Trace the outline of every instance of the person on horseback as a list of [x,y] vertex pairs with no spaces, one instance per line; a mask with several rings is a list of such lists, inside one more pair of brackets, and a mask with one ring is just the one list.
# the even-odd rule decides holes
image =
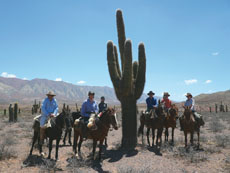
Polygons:
[[41,107],[42,113],[40,119],[40,139],[41,145],[44,143],[45,135],[46,126],[45,125],[47,122],[48,118],[57,116],[58,112],[58,104],[56,100],[55,98],[54,100],[54,96],[57,96],[51,91],[50,91],[46,94],[47,96],[47,98],[45,98],[42,104],[42,109]]
[[154,98],[155,93],[151,91],[150,90],[148,94],[149,96],[146,100],[147,107],[147,111],[149,111],[157,108],[158,105],[157,100],[158,99]]
[[103,95],[101,98],[101,102],[99,104],[99,113],[107,109],[107,103],[105,103],[105,98]]
[[[192,95],[191,93],[187,93],[185,96],[187,97],[187,100],[185,102],[183,107],[185,108],[186,107],[190,107],[190,109],[192,112],[195,120],[198,124],[199,126],[203,126],[204,124],[204,120],[203,122],[202,116],[195,111],[195,100],[194,100]],[[180,119],[180,122],[182,118],[183,120],[183,115]],[[183,129],[183,127],[181,127],[181,132]]]
[[92,113],[98,113],[98,106],[96,102],[95,100],[94,102],[94,97],[95,93],[90,91],[88,93],[88,99],[82,104],[81,111],[82,118],[84,122],[84,125],[82,129],[84,131],[82,132],[84,141],[87,137],[88,130],[87,125],[89,121],[89,119]]
[[167,92],[164,92],[163,99],[162,98],[161,103],[164,103],[164,108],[167,113],[168,113],[169,109],[172,107],[172,103],[170,99],[168,97],[171,95]]

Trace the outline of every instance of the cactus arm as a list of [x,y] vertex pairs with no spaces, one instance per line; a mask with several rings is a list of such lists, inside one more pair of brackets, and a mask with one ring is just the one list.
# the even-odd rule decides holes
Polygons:
[[135,95],[136,99],[139,99],[141,96],[144,89],[145,81],[146,64],[146,61],[145,48],[143,43],[141,43],[140,45],[139,43],[138,52],[138,57],[139,65],[137,74],[135,90]]
[[133,66],[133,80],[136,80],[138,69],[138,62],[136,61],[134,61]]
[[124,50],[126,38],[125,33],[125,28],[123,19],[122,12],[119,8],[116,13],[117,24],[117,28],[118,38],[119,47],[121,62],[121,70],[123,73],[124,67]]
[[133,70],[132,65],[132,47],[131,40],[127,40],[125,43],[125,50],[124,55],[125,57],[124,62],[124,66],[122,78],[122,83],[121,83],[123,91],[123,92],[126,96],[131,94],[132,92],[132,87],[133,83],[132,78],[133,80],[132,76],[133,72],[131,71]]
[[121,73],[118,59],[117,47],[114,45],[114,53],[116,64],[116,66],[119,78],[121,78]]

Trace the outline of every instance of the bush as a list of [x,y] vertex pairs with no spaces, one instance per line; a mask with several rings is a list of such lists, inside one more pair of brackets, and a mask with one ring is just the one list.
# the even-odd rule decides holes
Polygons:
[[215,118],[214,119],[213,117],[212,122],[210,122],[209,126],[211,131],[215,132],[214,133],[218,132],[222,132],[222,130],[226,128],[225,127],[222,123],[220,123],[219,119]]
[[16,156],[16,152],[15,154],[14,150],[12,150],[9,146],[8,147],[6,143],[1,143],[0,146],[0,160],[4,160],[12,158],[15,158]]
[[215,136],[216,140],[216,143],[218,147],[227,148],[225,147],[230,146],[230,136],[224,135],[217,135]]

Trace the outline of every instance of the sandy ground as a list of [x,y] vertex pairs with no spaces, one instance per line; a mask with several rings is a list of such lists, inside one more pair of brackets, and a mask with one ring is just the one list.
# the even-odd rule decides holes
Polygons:
[[[134,151],[124,151],[119,149],[121,138],[121,128],[116,131],[114,130],[109,132],[108,141],[108,147],[103,150],[102,162],[92,160],[92,141],[87,141],[83,143],[82,150],[82,159],[74,157],[72,151],[72,146],[61,146],[59,150],[59,161],[55,162],[54,160],[55,152],[55,146],[53,148],[51,157],[54,159],[49,160],[40,157],[37,149],[34,149],[33,155],[29,157],[29,153],[33,131],[32,130],[32,121],[34,116],[22,111],[22,112],[17,123],[8,123],[8,117],[0,116],[0,172],[14,173],[15,172],[110,172],[127,173],[143,172],[187,173],[203,173],[230,172],[230,113],[221,113],[217,114],[213,113],[203,113],[206,124],[201,130],[201,144],[200,149],[191,146],[186,150],[184,147],[184,134],[178,129],[180,128],[175,129],[175,140],[174,144],[164,141],[160,149],[155,147],[148,147],[145,136],[143,142],[140,136],[138,139],[138,145]],[[48,148],[44,147],[45,152],[48,152]],[[195,144],[197,137],[195,134]],[[61,140],[61,145],[63,144]]]

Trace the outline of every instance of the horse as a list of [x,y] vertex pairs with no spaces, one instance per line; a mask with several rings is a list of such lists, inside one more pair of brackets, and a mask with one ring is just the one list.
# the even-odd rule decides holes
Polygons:
[[167,115],[165,119],[164,125],[165,129],[165,141],[168,141],[169,131],[168,133],[168,128],[170,128],[171,126],[172,130],[172,144],[174,141],[174,130],[176,127],[176,122],[178,118],[178,109],[174,103],[171,108],[168,110]]
[[185,140],[185,147],[187,147],[187,134],[190,133],[190,140],[192,146],[193,144],[193,140],[194,132],[197,132],[198,138],[198,148],[200,144],[199,140],[200,136],[200,125],[196,122],[194,118],[193,113],[190,108],[191,107],[184,107],[185,111],[184,109],[184,118],[181,118],[180,121],[180,125],[184,128],[182,128],[184,132]]
[[[60,139],[61,139],[62,131],[65,125],[65,121],[66,113],[67,112],[63,111],[56,117],[52,117],[50,120],[51,123],[51,127],[46,128],[46,135],[49,139],[49,154],[47,158],[50,159],[51,157],[52,146],[53,140],[56,140],[56,152],[55,159],[58,160],[58,151]],[[39,152],[42,156],[42,145],[40,142],[40,123],[39,121],[35,121],[33,126],[34,130],[34,133],[32,145],[30,152],[30,155],[32,155],[34,145],[37,140],[38,140],[39,146]]]
[[[150,112],[145,112],[147,113],[142,112],[142,114],[140,118],[140,126],[138,130],[138,137],[141,133],[142,135],[142,140],[143,138],[143,134],[144,126],[148,127],[147,128],[147,141],[149,146],[150,146],[149,135],[150,129],[152,129],[152,146],[154,146],[155,136],[155,131],[157,128],[157,135],[156,142],[156,146],[158,146],[160,139],[160,146],[162,142],[161,136],[162,138],[163,126],[164,128],[165,113],[162,104],[159,99],[157,108],[155,109],[155,113],[157,116],[156,118],[153,110],[150,110]],[[147,120],[146,118],[148,115],[149,119]]]
[[65,133],[63,139],[63,143],[65,146],[66,142],[65,142],[66,140],[67,134],[69,138],[68,140],[70,141],[68,141],[71,147],[72,144],[71,139],[72,130],[74,123],[75,120],[81,117],[81,115],[79,111],[75,112],[72,112],[70,116],[70,111],[67,115],[65,121],[66,126],[65,131]]
[[[102,112],[97,116],[98,118],[98,122],[96,123],[97,127],[97,129],[95,130],[89,130],[89,132],[87,135],[87,139],[92,139],[93,141],[93,159],[95,160],[96,158],[95,153],[97,142],[98,141],[100,142],[99,149],[99,160],[101,160],[101,155],[103,142],[108,133],[109,130],[111,125],[116,131],[118,128],[118,124],[116,116],[116,111],[112,108],[108,108],[108,109]],[[75,121],[74,126],[74,139],[73,150],[76,156],[78,155],[77,152],[76,148],[78,142],[78,152],[80,153],[81,145],[83,141],[82,130],[82,126],[86,124],[83,123],[85,122],[79,121],[79,119]],[[80,137],[79,144],[78,141],[79,137]]]

